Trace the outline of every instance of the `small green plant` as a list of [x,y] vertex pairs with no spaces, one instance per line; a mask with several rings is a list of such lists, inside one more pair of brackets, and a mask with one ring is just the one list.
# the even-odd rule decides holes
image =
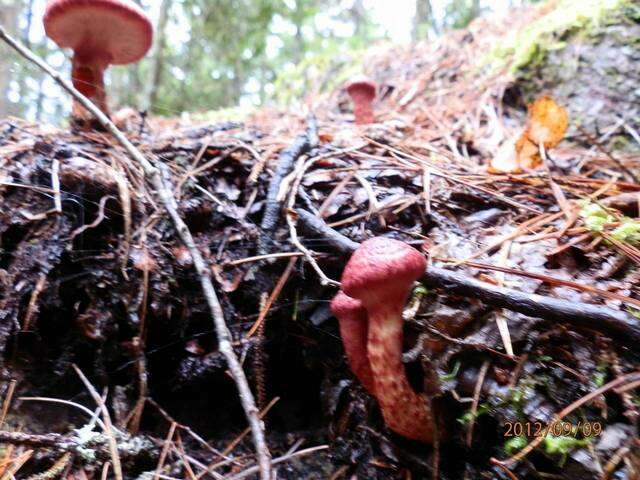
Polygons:
[[457,376],[461,367],[461,363],[458,359],[454,364],[453,368],[451,372],[440,376],[440,378],[441,382],[451,381],[455,379]]
[[568,455],[574,448],[581,447],[588,445],[590,440],[588,439],[578,439],[571,436],[561,436],[547,435],[544,440],[543,447],[546,453],[551,456],[558,457],[558,466],[562,467],[566,461]]
[[581,209],[579,214],[583,221],[586,228],[593,232],[602,232],[606,224],[615,222],[616,218],[605,210],[601,205],[592,202],[588,200],[581,201]]
[[594,376],[594,384],[599,388],[603,386],[606,382],[609,365],[605,362],[602,362],[597,365],[596,372]]
[[470,410],[464,413],[464,414],[457,418],[457,422],[458,422],[462,425],[467,425],[482,415],[488,413],[491,407],[487,404],[480,404],[477,409],[475,413]]
[[611,237],[620,242],[631,244],[636,244],[640,243],[640,222],[625,216],[616,216],[608,211],[602,206],[589,200],[583,200],[581,203],[581,209],[579,214],[587,228],[591,231],[596,233],[600,233],[604,231],[607,224],[616,222],[620,224],[608,233]]
[[504,451],[507,455],[511,456],[524,448],[528,443],[528,439],[524,436],[517,436],[511,438],[505,442],[503,447]]

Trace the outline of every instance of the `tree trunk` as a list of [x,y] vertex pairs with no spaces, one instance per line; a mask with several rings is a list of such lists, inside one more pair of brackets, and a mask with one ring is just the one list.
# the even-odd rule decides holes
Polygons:
[[33,21],[33,8],[34,0],[28,0],[27,4],[27,8],[25,13],[26,23],[23,33],[23,43],[29,48],[31,48],[30,34]]
[[367,21],[367,12],[362,0],[355,0],[351,9],[351,19],[354,25],[355,29],[355,35],[358,37],[363,37],[363,40],[366,40],[365,33],[366,35]]
[[430,29],[436,31],[435,19],[434,19],[432,6],[430,0],[416,0],[416,9],[413,21],[412,35],[412,39],[414,42],[429,38],[429,33]]
[[[0,63],[0,118],[17,113],[14,106],[8,101],[8,96],[11,80],[11,68],[15,57],[11,54],[7,59],[6,55]],[[14,0],[0,0],[0,24],[11,34],[15,34],[18,24],[18,15],[19,11],[17,2]]]
[[148,92],[143,107],[146,110],[151,110],[157,99],[159,89],[161,82],[164,63],[165,37],[165,31],[168,18],[168,12],[172,4],[171,0],[161,0],[158,19],[156,27],[156,39],[150,65]]

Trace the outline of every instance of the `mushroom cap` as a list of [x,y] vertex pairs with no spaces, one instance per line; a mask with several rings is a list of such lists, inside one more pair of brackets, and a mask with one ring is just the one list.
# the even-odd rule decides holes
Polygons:
[[350,317],[361,314],[363,311],[363,307],[361,301],[351,297],[346,294],[341,290],[335,296],[331,303],[331,311],[336,318],[343,318]]
[[352,96],[355,94],[363,95],[370,98],[372,101],[375,96],[377,87],[375,82],[371,78],[364,75],[359,75],[352,77],[346,86],[347,93]]
[[342,279],[342,289],[346,294],[367,304],[373,301],[378,302],[384,299],[402,297],[403,302],[412,283],[424,274],[427,264],[424,256],[417,250],[404,242],[384,237],[374,237],[362,243],[349,260],[343,272]]
[[98,55],[110,64],[126,64],[138,61],[146,54],[151,45],[153,37],[153,28],[150,20],[136,4],[129,0],[48,0],[43,21],[46,33],[59,47],[73,49],[76,55],[82,56],[86,61],[90,61],[93,56]]

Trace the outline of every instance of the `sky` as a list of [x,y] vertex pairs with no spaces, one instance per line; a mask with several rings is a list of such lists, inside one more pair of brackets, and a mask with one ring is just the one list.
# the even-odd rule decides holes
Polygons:
[[[374,19],[386,29],[391,39],[396,42],[401,43],[408,43],[410,39],[412,20],[415,10],[415,0],[365,0],[365,5],[370,8]],[[504,0],[485,0],[480,2],[482,7],[499,13],[504,11],[508,8],[510,3],[514,4],[519,2]],[[431,0],[434,11],[437,18],[442,18],[445,6],[447,2],[444,0]]]
[[[364,5],[369,9],[374,21],[384,29],[391,40],[398,43],[408,43],[411,39],[412,22],[415,11],[415,0],[364,0]],[[502,13],[512,4],[520,3],[520,0],[481,0],[481,7],[486,11],[491,11],[497,13]],[[41,40],[44,34],[44,30],[40,21],[35,21],[32,25],[30,38],[35,45]],[[47,56],[47,61],[55,68],[63,67],[66,55],[61,51]],[[51,79],[45,79],[43,86],[45,94],[45,98],[54,97],[59,94],[57,87]],[[440,20],[443,16],[447,0],[431,0],[436,18]],[[33,6],[34,19],[41,19],[44,13],[45,0],[34,0]],[[157,17],[159,0],[143,0],[145,4],[149,6],[149,13],[152,18]],[[9,99],[18,102],[19,96],[17,89],[9,89]],[[53,113],[51,105],[45,100],[44,107],[46,113]],[[280,44],[267,45],[267,51],[271,48],[277,50]],[[274,37],[277,37],[277,25],[274,25]],[[27,87],[36,89],[40,86],[34,84]],[[34,112],[26,112],[26,116],[30,117]],[[179,32],[173,31],[174,38]],[[345,0],[346,5],[349,1]],[[185,27],[184,32],[188,31]],[[351,33],[347,32],[347,36]]]

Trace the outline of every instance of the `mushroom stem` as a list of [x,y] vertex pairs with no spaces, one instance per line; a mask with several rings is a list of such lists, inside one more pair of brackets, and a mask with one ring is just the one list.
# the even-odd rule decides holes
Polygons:
[[367,313],[360,301],[348,296],[344,292],[340,291],[333,300],[331,304],[331,309],[334,315],[338,318],[340,334],[342,339],[344,348],[351,370],[370,394],[375,395],[372,372],[367,355],[368,330],[367,321]]
[[368,314],[368,331],[367,354],[372,374],[375,393],[386,424],[393,431],[407,438],[433,444],[436,430],[431,405],[427,396],[417,394],[409,384],[402,360],[403,320],[402,311],[415,281],[423,274],[426,267],[426,260],[420,252],[403,242],[383,237],[375,237],[362,243],[354,253],[345,267],[342,277],[342,288],[347,295],[361,301]]
[[[366,306],[369,313],[368,338],[368,357],[373,376],[373,381],[377,399],[385,422],[391,430],[403,436],[411,439],[429,443],[433,443],[433,415],[426,397],[415,392],[409,384],[402,359],[403,322],[402,313],[404,302],[391,305],[378,304]],[[399,407],[404,411],[403,415],[398,414]]]
[[355,124],[362,125],[374,123],[375,120],[372,103],[371,99],[367,98],[360,98],[356,99],[354,95],[354,110]]
[[[78,55],[74,55],[72,62],[72,78],[73,84],[76,89],[90,100],[107,115],[109,115],[109,111],[104,83],[104,73],[106,66],[101,63],[87,63],[78,59]],[[72,112],[74,120],[84,120],[88,118],[88,112],[82,107],[78,101],[74,99]]]
[[373,123],[375,120],[372,103],[376,95],[376,85],[373,80],[363,75],[359,75],[352,78],[345,88],[352,100],[354,115],[356,124],[360,125]]

